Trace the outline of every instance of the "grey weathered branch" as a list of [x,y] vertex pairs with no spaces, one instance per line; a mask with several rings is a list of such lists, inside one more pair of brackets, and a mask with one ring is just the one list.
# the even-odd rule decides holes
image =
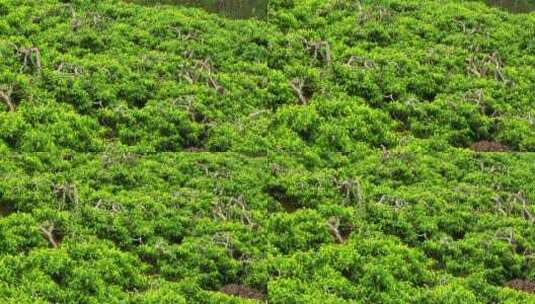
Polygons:
[[314,60],[320,60],[322,61],[329,66],[332,64],[332,60],[331,49],[329,42],[325,41],[312,41],[314,42],[305,41],[305,44],[308,50],[313,56]]
[[304,82],[303,79],[295,79],[291,81],[290,81],[289,85],[297,96],[299,100],[300,104],[306,104],[309,102],[308,101],[304,94],[303,90],[304,86]]
[[329,231],[334,238],[337,243],[343,243],[344,241],[344,239],[341,234],[339,230],[340,222],[339,218],[335,217],[331,217],[327,222],[327,227]]
[[20,55],[23,59],[23,65],[22,69],[27,68],[30,64],[34,67],[39,70],[41,69],[41,56],[40,51],[38,48],[34,47],[30,47],[28,48],[17,48],[17,50]]
[[3,86],[1,87],[0,88],[0,99],[2,99],[7,106],[10,112],[11,111],[15,111],[16,108],[14,103],[11,98],[11,96],[13,92],[13,88],[10,86]]
[[212,72],[213,70],[212,65],[209,59],[204,59],[206,60],[200,60],[196,62],[199,67],[207,72],[207,78],[209,82],[209,85],[213,87],[218,93],[224,93],[224,87],[220,85],[214,77],[213,78]]
[[40,229],[43,235],[47,240],[53,248],[57,248],[58,245],[56,240],[54,239],[54,235],[53,235],[55,228],[54,224],[47,221],[40,225]]

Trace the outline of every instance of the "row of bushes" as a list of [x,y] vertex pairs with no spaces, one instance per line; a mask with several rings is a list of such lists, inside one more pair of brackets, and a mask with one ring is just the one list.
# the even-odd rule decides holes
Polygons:
[[[1,5],[0,39],[0,89],[5,97],[0,104],[0,144],[14,151],[49,151],[66,149],[80,152],[103,151],[110,143],[138,151],[182,151],[194,148],[212,151],[263,151],[270,150],[299,151],[304,147],[335,151],[353,150],[355,144],[374,147],[403,145],[406,138],[442,142],[448,146],[468,147],[481,140],[497,142],[519,151],[533,151],[535,147],[533,93],[535,47],[531,34],[535,28],[534,15],[513,15],[490,8],[479,2],[453,1],[350,1],[272,1],[268,20],[229,20],[197,10],[172,6],[146,7],[120,1],[42,1],[38,3],[10,0]],[[279,118],[295,111],[309,113],[298,120],[315,130],[308,130]],[[332,119],[349,123],[332,124]]]
[[15,154],[0,161],[2,216],[0,220],[0,298],[8,302],[27,302],[92,303],[97,302],[174,303],[182,301],[201,303],[246,301],[219,291],[229,284],[252,287],[272,303],[342,303],[346,302],[417,303],[527,303],[534,299],[527,293],[503,287],[506,282],[515,279],[535,280],[532,255],[535,247],[533,193],[535,160],[532,155],[425,154],[404,150],[377,153],[363,149],[359,154],[276,154],[256,157],[227,153],[179,153],[146,155],[114,152],[98,154]]

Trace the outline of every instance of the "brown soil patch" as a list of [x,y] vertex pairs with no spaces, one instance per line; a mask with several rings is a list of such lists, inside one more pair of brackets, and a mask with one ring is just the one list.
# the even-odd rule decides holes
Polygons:
[[300,208],[290,203],[286,202],[280,202],[282,208],[288,213],[292,213],[297,212]]
[[472,149],[477,152],[506,152],[510,150],[507,146],[497,142],[495,142],[483,140],[475,143],[471,146]]
[[506,286],[510,288],[530,293],[535,293],[535,282],[530,281],[521,279],[515,279],[506,283]]
[[284,187],[277,185],[269,185],[265,190],[270,196],[280,203],[283,209],[288,213],[294,213],[301,207],[295,203],[299,200],[295,196],[289,195]]
[[226,294],[238,297],[250,299],[263,300],[267,297],[266,296],[265,294],[259,290],[242,285],[236,284],[226,284],[220,291]]
[[13,205],[9,204],[6,202],[0,202],[0,217],[4,217],[9,215],[14,212],[15,212],[15,209]]

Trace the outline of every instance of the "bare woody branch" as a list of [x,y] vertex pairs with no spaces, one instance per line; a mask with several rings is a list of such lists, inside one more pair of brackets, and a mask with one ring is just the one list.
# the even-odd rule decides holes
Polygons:
[[54,233],[55,229],[54,224],[47,221],[46,223],[41,224],[40,229],[43,235],[54,249],[58,247],[58,243],[56,241],[54,237]]
[[2,99],[7,106],[9,110],[9,111],[13,112],[16,108],[14,103],[11,98],[11,96],[13,92],[13,88],[11,86],[7,86],[1,87],[0,85],[0,99]]

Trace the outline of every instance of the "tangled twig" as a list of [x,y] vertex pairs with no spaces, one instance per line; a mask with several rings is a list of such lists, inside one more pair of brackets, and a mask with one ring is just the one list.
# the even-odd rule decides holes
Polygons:
[[197,61],[197,66],[206,71],[207,73],[207,78],[209,82],[209,86],[210,85],[219,93],[223,93],[224,89],[217,81],[213,76],[212,74],[213,68],[211,63],[209,59],[204,59],[206,60],[201,60]]
[[472,73],[478,77],[486,77],[489,73],[493,71],[495,80],[504,82],[504,83],[508,84],[511,82],[506,76],[503,70],[503,63],[500,58],[497,52],[493,52],[495,53],[485,55],[481,58],[479,58],[475,55],[472,55],[466,59],[467,68],[468,72]]
[[222,203],[219,199],[215,201],[212,211],[214,215],[224,221],[234,218],[239,218],[240,221],[245,224],[254,227],[258,226],[254,221],[246,204],[242,196],[238,196],[240,197],[234,198],[234,197],[229,199],[228,203]]
[[522,211],[523,217],[533,223],[535,223],[535,217],[529,212],[527,199],[525,196],[523,192],[519,192],[515,194],[514,193],[514,198],[518,201],[522,203]]
[[21,67],[21,71],[30,66],[30,65],[34,67],[38,70],[41,70],[41,54],[39,48],[35,47],[17,47],[14,43],[13,46],[22,60],[23,62],[23,66]]
[[312,55],[315,60],[320,60],[329,66],[332,64],[332,60],[331,49],[329,42],[325,41],[305,41],[305,44],[308,50]]
[[351,66],[352,66],[356,63],[365,68],[366,69],[370,69],[375,67],[376,65],[376,63],[372,60],[358,56],[353,55],[347,60],[346,65]]
[[64,204],[70,202],[68,203],[73,203],[77,205],[79,200],[78,198],[78,194],[77,189],[75,184],[63,183],[65,184],[59,184],[53,185],[53,191],[59,199],[61,199]]
[[362,187],[360,181],[357,179],[352,179],[352,178],[342,181],[338,181],[335,177],[334,179],[334,183],[338,186],[339,190],[343,193],[346,199],[346,200],[351,201],[353,200],[359,203],[363,201],[364,200]]

